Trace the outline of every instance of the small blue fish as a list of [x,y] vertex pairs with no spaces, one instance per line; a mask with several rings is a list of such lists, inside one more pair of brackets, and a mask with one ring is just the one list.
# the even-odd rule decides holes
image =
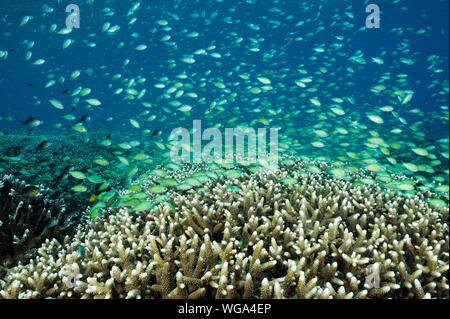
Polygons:
[[85,255],[85,248],[83,246],[79,246],[77,250],[77,251],[82,259]]

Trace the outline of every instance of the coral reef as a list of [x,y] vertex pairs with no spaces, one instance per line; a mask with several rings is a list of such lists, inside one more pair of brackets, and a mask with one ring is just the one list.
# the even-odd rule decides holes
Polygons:
[[31,186],[22,181],[15,179],[9,175],[0,178],[0,263],[9,264],[17,258],[20,257],[30,249],[40,244],[47,238],[54,236],[59,236],[67,233],[74,228],[75,220],[72,215],[66,212],[66,208],[62,199],[54,198],[49,193],[49,189],[46,189],[41,186]]
[[[11,268],[0,280],[0,297],[6,298],[282,298],[449,298],[448,273],[449,265],[448,206],[435,209],[428,201],[436,196],[432,193],[419,191],[414,195],[405,195],[381,188],[376,184],[354,186],[355,181],[368,175],[363,171],[350,172],[347,180],[333,178],[323,172],[330,168],[326,163],[315,163],[323,173],[304,172],[309,163],[301,160],[292,160],[289,166],[274,172],[245,172],[239,178],[221,177],[207,183],[201,189],[185,191],[169,190],[170,202],[159,203],[152,211],[132,211],[124,207],[111,210],[101,217],[79,226],[73,237],[66,236],[64,240],[48,239],[36,252],[36,257]],[[367,280],[371,274],[367,268],[379,271],[379,287],[369,286]],[[186,172],[172,172],[173,178],[183,176]],[[189,175],[198,168],[189,167]]]
[[[112,133],[99,131],[82,134],[38,135],[5,135],[1,137],[0,158],[0,175],[10,174],[30,184],[43,184],[50,188],[52,192],[60,192],[66,204],[71,207],[73,211],[84,211],[87,206],[89,197],[96,192],[99,185],[103,182],[109,185],[107,189],[122,188],[128,185],[131,171],[136,168],[142,171],[148,170],[153,160],[158,161],[160,154],[147,147],[149,142],[143,138],[132,135]],[[98,175],[99,182],[80,181],[67,174],[67,170],[75,170],[84,172],[88,176]],[[4,150],[10,147],[20,148],[21,152],[19,156],[12,158],[4,156]],[[88,189],[81,193],[75,192],[70,188],[81,183]],[[121,163],[117,155],[129,158],[132,163],[129,167]],[[36,148],[44,140],[51,142],[47,148],[37,151]],[[148,158],[144,157],[137,160],[132,160],[136,154],[142,153],[144,150],[148,151]],[[140,145],[129,149],[125,149],[118,146],[122,144]],[[96,164],[95,159],[102,159],[106,164]],[[106,140],[109,144],[103,145]]]

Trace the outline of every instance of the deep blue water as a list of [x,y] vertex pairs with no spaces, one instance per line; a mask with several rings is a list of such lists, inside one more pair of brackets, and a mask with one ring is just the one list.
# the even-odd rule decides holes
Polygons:
[[[273,109],[282,108],[282,116],[274,117],[271,124],[281,126],[281,134],[287,120],[298,129],[311,127],[315,121],[316,114],[305,117],[304,113],[288,116],[295,110],[309,104],[308,97],[316,95],[320,99],[323,94],[340,97],[347,96],[355,98],[355,105],[346,104],[347,116],[354,112],[363,118],[365,114],[396,99],[390,97],[373,95],[369,91],[384,73],[389,78],[382,83],[389,89],[396,85],[396,75],[406,73],[408,85],[398,88],[414,90],[414,96],[409,108],[419,108],[425,115],[400,114],[411,124],[422,120],[421,130],[430,140],[448,136],[448,93],[441,88],[448,87],[448,1],[373,1],[381,7],[381,28],[361,30],[365,22],[367,1],[162,1],[96,1],[91,4],[84,1],[23,1],[1,0],[0,5],[0,50],[8,51],[7,59],[0,59],[0,117],[12,116],[12,122],[0,121],[1,131],[9,133],[27,132],[28,128],[18,124],[30,115],[37,117],[45,123],[33,130],[31,134],[72,132],[73,123],[60,118],[66,114],[74,114],[78,118],[87,113],[93,119],[85,125],[90,130],[133,131],[127,119],[136,118],[142,111],[149,110],[158,119],[143,126],[149,129],[162,129],[167,136],[169,129],[180,125],[191,127],[192,119],[201,119],[210,102],[221,96],[212,84],[218,78],[223,79],[230,91],[238,94],[237,100],[225,106],[226,112],[216,116],[208,124],[219,123],[226,127],[228,118],[239,117],[236,123],[252,121],[261,115],[250,112],[263,100],[268,101]],[[160,99],[164,90],[153,87],[161,77],[167,77],[172,84],[178,81],[192,84],[192,89],[186,91],[195,92],[205,99],[205,104],[184,96],[179,100],[194,107],[189,116],[184,118],[178,111],[168,114],[162,110],[171,99]],[[272,79],[274,88],[258,101],[251,102],[252,95],[245,92],[246,87],[237,74],[245,72],[253,77],[265,74]],[[126,101],[123,94],[113,95],[114,90],[125,86],[110,78],[118,73],[125,79],[144,77],[146,83],[135,85],[136,90],[146,89],[146,95],[140,100]],[[81,27],[66,35],[57,34],[66,20],[65,6],[70,3],[79,4]],[[299,66],[307,70],[321,91],[299,98],[300,89],[294,84]],[[217,47],[210,52],[218,52],[223,56],[218,59],[208,56],[195,56],[197,62],[191,65],[179,62],[183,56],[212,45]],[[72,106],[70,93],[79,86],[91,88],[92,92],[78,103]],[[105,22],[120,26],[120,30],[113,36],[100,31]],[[365,65],[350,63],[348,59],[359,50],[364,53]],[[95,96],[103,105],[86,110],[84,99]],[[426,59],[431,55],[438,55],[435,69],[443,69],[440,74],[427,69],[430,64]],[[31,60],[25,62],[25,40],[34,41]],[[58,99],[65,105],[65,110],[58,110],[48,103],[48,99]],[[50,78],[64,77],[64,82],[43,89]],[[259,52],[248,52],[251,42],[260,39]],[[141,3],[140,8],[132,16],[126,16],[133,3]],[[163,31],[157,20],[168,20],[171,31]],[[75,41],[65,51],[60,47],[67,37]],[[369,58],[381,56],[385,62],[382,66],[372,63]],[[399,57],[415,60],[413,66],[399,63]],[[24,15],[34,16],[26,25],[18,27]],[[81,70],[81,75],[75,80],[69,79],[73,70]],[[42,14],[44,3],[53,8],[53,13]],[[324,74],[315,73],[320,65],[327,66],[328,72]],[[43,65],[31,65],[38,57],[47,60]],[[185,71],[189,79],[179,81],[175,77]],[[147,49],[141,52],[133,49],[140,44],[147,44]],[[189,38],[185,35],[194,31],[199,32],[199,37]],[[107,7],[115,14],[107,17],[102,10]],[[152,103],[152,107],[147,109],[140,105],[143,101]],[[344,44],[338,51],[331,48],[334,43]],[[318,54],[312,49],[324,47],[326,52]],[[172,37],[164,43],[159,40],[167,34]],[[174,68],[167,68],[171,59],[177,64]],[[58,25],[55,32],[48,32],[52,24]],[[234,39],[243,37],[241,44],[233,44]],[[381,131],[388,132],[391,126],[387,123]],[[352,74],[345,69],[350,66],[356,71]],[[426,89],[434,81],[438,83],[434,88]],[[86,75],[84,71],[91,68],[92,76]],[[53,128],[56,123],[63,123],[60,129]],[[231,17],[232,23],[223,22],[226,17]],[[136,17],[136,23],[129,24],[131,17]],[[95,43],[95,47],[87,47],[86,42]],[[125,59],[131,60],[128,65],[122,66]],[[426,31],[422,34],[414,34],[421,29]],[[114,121],[106,122],[107,117],[113,117]],[[271,58],[264,58],[264,54],[271,54]],[[304,25],[296,26],[303,19]],[[123,41],[124,47],[116,48]],[[209,19],[213,12],[217,17]],[[175,42],[172,47],[167,42]]]

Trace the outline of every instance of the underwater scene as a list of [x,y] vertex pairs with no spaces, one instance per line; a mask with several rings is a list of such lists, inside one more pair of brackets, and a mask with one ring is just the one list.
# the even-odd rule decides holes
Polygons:
[[449,299],[449,2],[445,0],[339,0],[0,0],[0,299]]

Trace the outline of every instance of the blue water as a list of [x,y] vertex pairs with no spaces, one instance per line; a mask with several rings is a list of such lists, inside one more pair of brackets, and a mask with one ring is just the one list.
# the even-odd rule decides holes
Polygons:
[[[245,92],[245,85],[233,86],[227,84],[240,81],[238,74],[244,72],[254,77],[268,72],[268,78],[276,78],[273,89],[261,99],[269,102],[274,109],[282,108],[282,116],[274,117],[270,125],[280,126],[282,135],[287,119],[297,129],[312,127],[314,118],[305,118],[305,113],[289,116],[296,110],[309,103],[307,98],[299,98],[300,89],[293,84],[300,75],[295,71],[301,66],[316,80],[322,81],[320,89],[332,96],[349,96],[355,98],[355,105],[346,104],[347,118],[353,112],[357,119],[364,118],[364,113],[389,103],[368,91],[384,73],[391,77],[384,83],[389,90],[395,85],[395,77],[401,73],[407,74],[408,85],[401,88],[414,90],[413,106],[423,111],[424,117],[402,112],[409,125],[417,121],[425,123],[419,128],[429,140],[448,137],[448,92],[442,91],[442,83],[448,83],[448,1],[400,1],[394,4],[390,1],[376,1],[381,9],[381,28],[361,30],[365,22],[367,1],[163,1],[96,1],[90,4],[79,0],[81,27],[66,35],[56,34],[64,25],[66,17],[65,8],[71,1],[20,1],[2,0],[0,4],[0,49],[8,52],[7,59],[0,59],[0,117],[12,116],[12,121],[0,121],[1,132],[23,134],[29,129],[19,124],[31,114],[45,123],[32,130],[32,134],[73,132],[72,123],[60,118],[69,113],[77,117],[89,114],[92,120],[85,124],[89,131],[102,130],[118,132],[135,132],[127,120],[146,110],[158,117],[155,121],[143,124],[146,129],[162,129],[166,138],[170,129],[178,126],[191,127],[192,119],[202,119],[211,101],[220,97],[211,83],[218,78],[224,79],[229,90],[239,93],[236,102],[225,105],[226,111],[206,123],[211,126],[217,124],[227,125],[226,119],[239,117],[235,123],[248,122],[261,116],[251,112],[261,101],[251,102],[253,96]],[[187,97],[180,98],[182,102],[193,106],[190,116],[184,117],[176,111],[170,114],[163,111],[170,99],[159,99],[164,90],[153,87],[161,77],[168,77],[172,84],[177,81],[175,77],[185,71],[189,78],[180,82],[192,83],[193,87],[190,91],[197,93],[207,101],[203,104]],[[124,94],[112,95],[123,80],[143,76],[147,81],[134,87],[139,90],[146,88],[146,94],[140,101],[123,101]],[[71,105],[73,97],[63,91],[73,92],[78,86],[91,88],[92,92],[85,98],[96,97],[103,105],[86,110],[83,98],[75,105]],[[179,61],[183,56],[211,45],[217,46],[212,52],[218,52],[223,56],[218,59],[208,56],[196,56],[196,63],[188,65]],[[347,60],[359,50],[363,51],[367,65],[353,65]],[[436,68],[443,69],[442,73],[434,73],[426,68],[431,64],[425,60],[431,55],[439,56]],[[120,26],[120,30],[113,36],[100,31],[105,22]],[[30,60],[25,62],[25,40],[35,42]],[[252,39],[264,40],[259,44],[260,52],[248,52]],[[48,99],[58,99],[65,105],[65,110],[58,110],[49,103]],[[51,75],[55,80],[64,76],[64,82],[44,89]],[[166,33],[155,21],[166,19],[172,29]],[[320,64],[313,57],[327,65],[328,73],[315,75]],[[380,56],[385,51],[383,66],[371,63],[370,58]],[[132,16],[126,16],[133,3],[141,3],[140,8]],[[176,45],[170,46],[159,41],[167,33]],[[60,48],[67,37],[75,42],[64,51]],[[414,60],[413,66],[399,63],[400,56]],[[24,15],[34,16],[26,25],[18,27]],[[75,80],[69,79],[73,70],[81,70],[81,75]],[[31,63],[40,57],[47,61],[42,65],[36,66]],[[44,3],[53,8],[53,12],[42,14]],[[114,16],[104,16],[104,7],[112,8]],[[322,45],[327,51],[318,55],[313,49]],[[147,44],[147,49],[142,51],[133,50],[138,44]],[[343,47],[337,51],[330,48],[333,43],[342,43]],[[189,38],[185,35],[193,31],[200,32],[197,38]],[[153,107],[146,109],[140,104],[144,101],[152,103]],[[239,36],[244,40],[236,46],[231,43]],[[168,60],[175,60],[175,68],[168,68]],[[122,79],[113,81],[111,77],[119,72]],[[439,82],[433,89],[425,89],[434,81]],[[58,25],[54,33],[48,32],[52,24]],[[351,65],[356,72],[351,74],[345,69]],[[231,17],[233,24],[222,22],[227,17]],[[92,76],[86,75],[84,70],[92,68]],[[62,128],[54,129],[55,123],[62,123]],[[413,34],[420,29],[426,30],[424,34]],[[131,17],[137,18],[135,23],[129,24]],[[301,26],[295,26],[301,20],[307,21]],[[95,43],[95,47],[87,47],[87,42]],[[122,66],[125,59],[131,60],[128,65]],[[207,83],[207,87],[199,88],[201,82]],[[207,18],[214,13],[218,15],[213,19]],[[258,30],[251,29],[251,25],[258,25]],[[114,117],[113,121],[107,122],[107,117]],[[335,36],[342,36],[344,40],[337,40]],[[312,94],[321,97],[321,91]],[[116,48],[123,41],[124,47]],[[403,32],[397,36],[395,30]],[[344,12],[351,12],[352,18]],[[272,57],[264,58],[270,52]]]

